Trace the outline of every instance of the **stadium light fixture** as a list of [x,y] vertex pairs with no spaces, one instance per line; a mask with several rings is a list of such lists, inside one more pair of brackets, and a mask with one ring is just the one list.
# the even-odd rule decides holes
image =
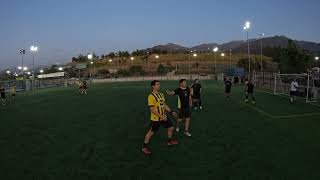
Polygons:
[[318,61],[319,59],[318,55],[316,58],[315,56],[315,60]]
[[28,72],[26,73],[29,75],[32,73]]
[[251,26],[251,23],[248,21],[246,21],[244,27],[243,26],[244,30],[249,30]]
[[19,68],[17,69],[22,70],[22,67],[20,66],[17,67]]
[[36,46],[31,46],[30,48],[31,52],[35,53],[36,52],[38,51],[38,47]]
[[249,34],[249,30],[251,27],[251,23],[248,21],[246,21],[243,28],[246,32],[247,36],[248,53],[248,68],[249,66],[248,70],[249,78],[250,80],[251,74],[251,60],[250,49]]
[[10,74],[10,71],[8,70],[5,72],[8,74]]
[[23,70],[26,71],[28,70],[28,67],[23,67]]
[[213,50],[215,53],[218,52],[219,48],[217,47],[216,46]]
[[113,60],[111,59],[109,59],[110,64]]
[[88,54],[87,56],[90,61],[93,57],[93,55],[92,54]]
[[92,66],[93,62],[93,61],[91,61],[90,63]]
[[223,53],[221,53],[221,56],[224,57],[226,55]]
[[155,58],[158,59],[159,59],[159,55],[156,55]]
[[61,71],[64,69],[61,67],[59,67],[58,70]]
[[134,57],[129,58],[133,61],[134,59]]
[[197,56],[196,52],[194,55],[193,53],[193,57],[197,57]]
[[43,73],[45,71],[41,69],[40,72],[41,73]]

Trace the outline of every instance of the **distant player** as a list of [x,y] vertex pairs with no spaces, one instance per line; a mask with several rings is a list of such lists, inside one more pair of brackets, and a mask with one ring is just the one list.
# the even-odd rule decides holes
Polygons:
[[148,147],[148,145],[152,136],[159,130],[160,126],[167,128],[168,137],[167,144],[169,146],[178,144],[178,141],[174,140],[173,141],[173,136],[174,128],[171,121],[166,114],[166,113],[170,113],[174,116],[178,115],[170,109],[166,104],[164,95],[160,91],[160,82],[156,80],[155,80],[151,82],[151,84],[152,92],[149,94],[148,99],[148,105],[150,109],[151,115],[150,119],[151,121],[150,127],[145,137],[143,146],[142,151],[145,155],[150,155],[151,151]]
[[299,86],[297,81],[296,80],[295,78],[291,83],[290,92],[290,103],[293,103],[295,99],[298,95],[298,88]]
[[12,101],[15,101],[16,95],[16,85],[13,83],[10,88],[11,95],[12,97]]
[[194,104],[194,109],[197,110],[199,108],[201,110],[203,109],[202,104],[201,97],[202,89],[201,85],[199,81],[199,79],[195,79],[195,80],[191,87],[192,96]]
[[190,88],[187,87],[187,83],[186,79],[182,79],[179,81],[179,85],[180,87],[173,91],[167,91],[167,94],[170,95],[177,95],[179,98],[180,104],[180,108],[176,127],[176,131],[179,132],[180,130],[180,123],[181,123],[183,118],[185,118],[185,129],[184,134],[189,137],[191,137],[191,133],[189,132],[191,113],[192,103],[192,99],[191,95]]
[[227,100],[231,99],[230,98],[231,93],[232,83],[231,79],[228,77],[227,77],[224,83],[225,83],[225,95]]
[[2,105],[5,106],[6,105],[6,101],[5,90],[4,86],[2,86],[0,87],[1,101]]
[[248,102],[249,98],[250,95],[252,99],[252,104],[255,104],[255,99],[253,95],[254,91],[254,89],[255,85],[253,83],[251,79],[246,83],[246,97],[245,102]]
[[88,95],[87,94],[87,84],[85,80],[82,82],[82,94]]
[[82,94],[82,88],[83,90],[82,86],[83,88],[82,83],[82,81],[78,80],[79,81],[76,81],[77,86],[78,84],[78,90],[79,94]]

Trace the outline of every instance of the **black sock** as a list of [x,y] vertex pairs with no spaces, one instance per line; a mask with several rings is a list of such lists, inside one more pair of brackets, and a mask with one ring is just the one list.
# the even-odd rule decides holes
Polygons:
[[143,148],[146,148],[148,144],[144,143],[143,146]]
[[168,142],[171,142],[172,140],[172,138],[168,138]]

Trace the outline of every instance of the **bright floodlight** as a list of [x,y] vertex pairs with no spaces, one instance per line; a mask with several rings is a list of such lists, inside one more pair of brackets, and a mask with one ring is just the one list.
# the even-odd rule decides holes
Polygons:
[[132,57],[129,59],[134,60],[134,57]]
[[28,67],[23,67],[23,70],[26,71],[28,70]]
[[160,56],[156,55],[155,58],[158,59],[159,57]]
[[315,57],[315,60],[318,61],[319,59],[319,57]]
[[58,70],[61,71],[64,69],[61,67],[59,67]]
[[90,61],[93,57],[93,55],[92,54],[88,54],[88,59],[90,59]]
[[114,60],[110,59],[109,58],[109,62],[112,62]]
[[251,23],[248,21],[247,21],[244,26],[245,31],[246,30],[250,29]]
[[22,68],[23,67],[19,66],[18,69],[21,70]]
[[18,74],[15,74],[16,77],[18,77]]
[[28,72],[26,73],[29,75],[32,73]]
[[221,56],[224,57],[226,55],[223,53],[221,53]]
[[5,72],[8,74],[10,74],[10,71],[8,70]]
[[197,57],[197,54],[193,54],[194,57]]
[[43,73],[44,71],[45,70],[40,70],[40,73]]
[[218,47],[216,47],[212,50],[215,52],[217,52],[218,51]]
[[38,47],[36,46],[31,46],[30,49],[32,52],[37,52],[38,51]]
[[91,61],[90,64],[93,64],[93,61]]

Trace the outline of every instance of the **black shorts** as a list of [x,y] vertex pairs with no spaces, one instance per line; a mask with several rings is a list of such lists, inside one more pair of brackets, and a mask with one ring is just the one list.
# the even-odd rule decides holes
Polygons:
[[298,91],[290,91],[290,96],[298,96]]
[[16,94],[11,94],[12,96],[16,96]]
[[231,94],[231,88],[226,88],[225,91],[225,93],[229,94],[230,92]]
[[5,99],[5,97],[6,99],[5,94],[1,94],[1,99]]
[[190,118],[191,116],[190,108],[183,108],[179,109],[178,117],[179,119],[186,118]]
[[200,94],[195,94],[191,97],[195,100],[197,100],[201,99],[201,98]]
[[253,95],[253,91],[247,91],[246,93],[247,95],[251,95],[252,96]]
[[173,127],[172,123],[170,119],[167,119],[167,121],[151,121],[150,125],[151,129],[153,132],[157,132],[159,130],[160,126],[162,126],[168,129],[169,128]]

